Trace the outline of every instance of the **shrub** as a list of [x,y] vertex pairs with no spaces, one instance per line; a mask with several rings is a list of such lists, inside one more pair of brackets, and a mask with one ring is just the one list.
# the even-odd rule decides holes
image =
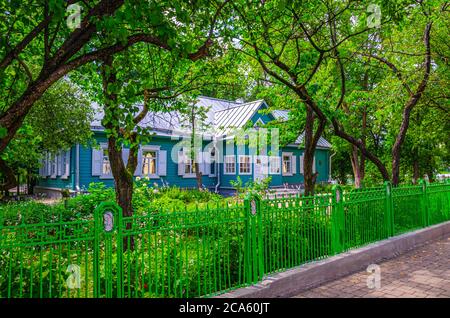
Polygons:
[[236,194],[241,197],[249,193],[259,194],[261,195],[266,194],[269,190],[269,186],[271,182],[272,178],[273,177],[268,177],[261,180],[255,181],[252,180],[247,182],[244,185],[242,179],[238,176],[235,182],[233,179],[230,183],[236,190]]
[[[30,223],[49,222],[57,220],[69,221],[92,218],[94,209],[102,202],[107,201],[115,201],[115,194],[114,189],[106,186],[102,183],[91,183],[88,188],[86,193],[81,194],[71,198],[67,198],[62,202],[51,205],[40,203],[35,201],[15,202],[8,203],[0,206],[0,220],[1,224],[8,225],[20,224],[21,222]],[[197,208],[201,209],[209,205],[214,206],[223,201],[223,197],[207,190],[189,190],[176,187],[160,187],[156,184],[150,184],[149,180],[141,179],[136,181],[134,186],[133,205],[135,215],[143,215],[151,213],[156,213],[160,211],[193,211]]]

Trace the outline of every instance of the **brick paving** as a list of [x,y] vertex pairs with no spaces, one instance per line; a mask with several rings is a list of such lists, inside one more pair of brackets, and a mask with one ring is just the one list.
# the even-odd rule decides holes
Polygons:
[[379,289],[367,287],[367,281],[371,274],[366,271],[362,271],[340,279],[306,291],[299,294],[296,298],[370,298],[450,298],[450,237],[428,244],[419,248],[387,261],[379,263],[381,276],[380,285]]

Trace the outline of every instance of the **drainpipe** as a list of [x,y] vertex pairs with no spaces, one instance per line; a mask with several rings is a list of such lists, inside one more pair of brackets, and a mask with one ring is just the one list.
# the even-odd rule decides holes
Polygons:
[[[215,170],[217,178],[217,184],[215,186],[215,193],[218,193],[218,189],[220,185],[220,171],[219,164],[216,159],[215,164]],[[216,148],[217,142],[216,138],[215,140],[215,144],[214,145],[216,153],[216,158],[220,158],[219,156],[219,152],[217,146]]]
[[337,153],[335,152],[333,152],[331,156],[329,158],[329,183],[331,183],[331,161],[332,157]]
[[75,189],[77,193],[80,191],[80,172],[79,168],[80,168],[79,162],[80,158],[79,157],[80,149],[80,145],[78,144],[76,144],[76,149],[75,170],[76,168],[75,175]]

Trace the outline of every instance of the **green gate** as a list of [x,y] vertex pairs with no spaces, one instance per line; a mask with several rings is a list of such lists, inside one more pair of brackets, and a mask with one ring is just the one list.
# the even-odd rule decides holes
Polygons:
[[112,202],[103,202],[94,210],[95,226],[94,256],[93,260],[94,276],[94,297],[105,297],[109,298],[114,297],[122,298],[122,265],[123,243],[121,238],[122,212],[121,208],[116,204]]

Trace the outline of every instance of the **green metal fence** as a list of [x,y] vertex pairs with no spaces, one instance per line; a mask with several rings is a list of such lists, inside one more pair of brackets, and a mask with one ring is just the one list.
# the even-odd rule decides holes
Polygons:
[[262,199],[256,195],[249,196],[241,203],[219,205],[201,210],[160,213],[122,217],[121,209],[113,203],[101,203],[94,212],[92,218],[67,222],[60,216],[29,223],[22,221],[17,224],[0,224],[0,298],[33,297],[189,297],[209,296],[260,281],[268,274],[287,269],[422,227],[450,220],[450,183],[427,184],[423,182],[419,185],[392,188],[389,182],[380,187],[343,192],[337,185],[332,193],[306,197]]
[[257,239],[259,239],[262,250],[260,254],[262,265],[258,272],[258,277],[271,273],[293,267],[314,260],[320,259],[333,254],[332,237],[332,219],[333,199],[331,194],[326,194],[313,197],[282,198],[271,200],[262,200],[260,203],[261,210],[257,215],[257,223],[260,227]]
[[[342,199],[336,202],[336,216],[337,220],[336,224],[339,228],[340,236],[337,238],[339,247],[337,252],[343,251],[387,238],[391,232],[391,213],[392,211],[390,203],[390,185],[388,183],[383,187],[371,188],[367,189],[357,190],[342,194]],[[337,198],[339,199],[339,192],[336,192]]]

